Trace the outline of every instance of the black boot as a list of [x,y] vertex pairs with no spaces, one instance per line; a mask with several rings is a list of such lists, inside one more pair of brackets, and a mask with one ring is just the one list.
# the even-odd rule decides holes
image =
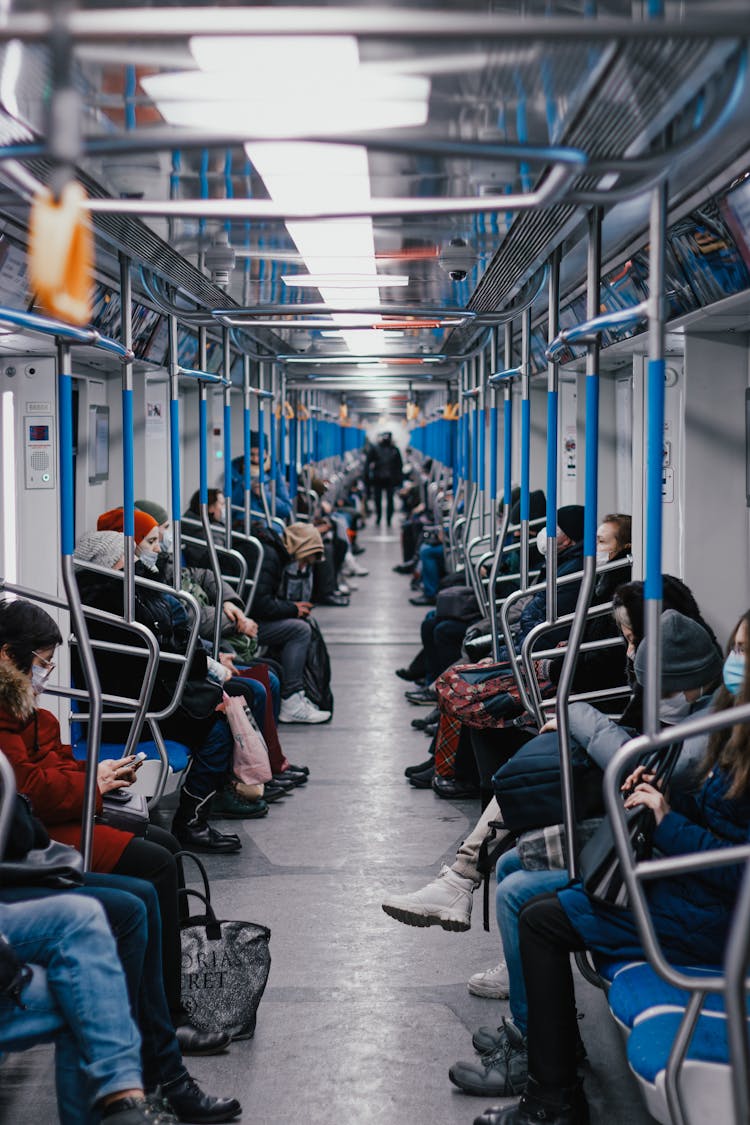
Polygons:
[[572,1087],[561,1089],[553,1089],[541,1086],[529,1075],[526,1089],[518,1105],[507,1107],[490,1107],[474,1120],[474,1125],[554,1125],[589,1125],[590,1120],[588,1107],[581,1082]]
[[242,1112],[240,1103],[235,1098],[219,1098],[204,1094],[197,1082],[186,1072],[183,1077],[163,1085],[161,1089],[162,1097],[176,1115],[179,1121],[190,1122],[194,1125],[218,1125],[222,1123],[234,1121]]
[[242,846],[240,838],[235,834],[224,834],[219,832],[208,823],[207,812],[213,793],[202,799],[193,795],[183,786],[180,796],[180,802],[173,822],[171,831],[185,850],[216,854],[227,854],[239,851]]

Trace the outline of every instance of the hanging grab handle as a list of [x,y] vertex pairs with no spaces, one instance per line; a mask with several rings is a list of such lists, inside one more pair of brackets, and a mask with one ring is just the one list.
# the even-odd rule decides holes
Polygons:
[[37,194],[31,206],[29,241],[29,274],[31,286],[41,307],[50,315],[79,326],[89,324],[92,314],[91,302],[94,258],[94,244],[90,218],[84,207],[86,192],[80,184],[72,180],[64,186],[59,201],[46,189]]

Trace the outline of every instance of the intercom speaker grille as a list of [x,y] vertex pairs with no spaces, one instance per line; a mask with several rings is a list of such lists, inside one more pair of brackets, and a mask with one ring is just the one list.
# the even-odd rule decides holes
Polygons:
[[30,462],[32,470],[37,471],[43,471],[49,468],[49,457],[47,453],[39,451],[31,454]]

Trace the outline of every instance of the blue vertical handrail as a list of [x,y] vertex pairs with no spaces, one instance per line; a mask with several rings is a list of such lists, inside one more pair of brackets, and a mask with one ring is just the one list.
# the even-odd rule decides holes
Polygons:
[[252,431],[251,410],[250,362],[249,356],[243,356],[243,482],[244,504],[244,532],[248,537],[251,533],[251,487],[252,483],[251,470],[251,435]]

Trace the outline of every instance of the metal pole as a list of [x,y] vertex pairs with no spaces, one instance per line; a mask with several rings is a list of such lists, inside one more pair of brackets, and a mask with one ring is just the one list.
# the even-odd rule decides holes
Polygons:
[[[497,500],[498,468],[498,439],[499,429],[498,420],[497,389],[493,383],[491,393],[489,445],[490,449],[489,497],[491,507],[490,522],[493,544],[497,538],[499,527]],[[496,328],[491,333],[490,356],[491,373],[497,370],[498,341]]]
[[[135,584],[134,580],[135,550],[134,525],[134,428],[133,405],[133,364],[131,360],[123,362],[121,375],[122,421],[123,490],[124,575],[123,592],[123,615],[126,621],[133,622],[135,614]],[[129,258],[121,253],[119,258],[121,297],[121,342],[126,349],[132,350],[132,287]]]
[[486,352],[484,349],[477,358],[477,376],[480,392],[477,401],[477,408],[479,420],[479,483],[480,505],[480,521],[479,534],[483,537],[486,531],[486,423]]
[[278,392],[278,373],[276,364],[272,363],[270,367],[270,389],[273,393],[270,410],[270,442],[269,447],[271,466],[271,478],[270,482],[271,498],[270,507],[272,516],[276,516],[277,454],[277,421],[275,412],[279,397]]
[[525,590],[529,584],[529,529],[530,507],[530,323],[531,311],[528,307],[522,314],[521,323],[522,334],[521,359],[521,477],[520,514],[521,526],[520,549],[520,587]]
[[223,367],[224,377],[227,381],[223,391],[223,428],[225,496],[226,515],[225,520],[225,546],[230,551],[232,547],[232,452],[231,429],[231,365],[232,361],[229,328],[224,328],[223,333]]
[[[546,613],[548,622],[554,622],[557,618],[557,527],[558,441],[558,367],[556,361],[550,360],[547,369],[547,474],[546,529],[547,543],[546,566]],[[559,330],[559,293],[560,251],[558,247],[552,254],[550,262],[548,302],[548,342],[552,343]]]
[[[489,594],[489,611],[494,661],[499,659],[500,637],[498,626],[496,588],[497,578],[504,559],[503,549],[510,520],[510,513],[512,489],[512,381],[508,379],[503,382],[504,409],[503,448],[504,481],[503,486],[503,511],[496,543],[495,555],[490,575]],[[512,321],[505,325],[504,336],[504,362],[505,370],[512,368]]]
[[243,359],[243,482],[244,508],[244,533],[249,536],[251,532],[251,404],[252,397],[250,357],[245,355]]
[[[596,575],[596,547],[598,464],[599,348],[598,338],[587,345],[586,378],[586,442],[583,576],[558,687],[556,709],[561,765],[561,775],[564,821],[566,834],[565,843],[567,867],[572,880],[577,874],[576,822],[568,713],[568,699],[571,693],[579,649],[582,642]],[[587,290],[587,317],[591,318],[598,313],[601,264],[601,211],[596,207],[588,215]]]
[[58,339],[57,348],[59,414],[60,438],[59,442],[60,484],[61,572],[72,624],[78,643],[80,657],[90,701],[85,786],[82,812],[81,847],[85,870],[91,870],[94,820],[96,811],[99,753],[101,738],[102,704],[100,682],[75,576],[73,559],[75,543],[74,514],[73,419],[73,404],[71,354],[70,345]]
[[649,251],[650,261],[649,334],[649,357],[647,379],[647,422],[645,491],[646,507],[644,616],[646,651],[646,675],[644,687],[644,734],[653,735],[659,731],[659,703],[661,696],[661,615],[663,587],[662,574],[662,528],[663,522],[662,499],[664,412],[665,408],[665,363],[664,308],[666,215],[668,188],[666,181],[654,188],[651,199]]
[[168,319],[169,337],[169,375],[170,397],[169,429],[170,449],[172,522],[173,528],[173,582],[176,589],[181,589],[181,496],[179,431],[180,427],[179,408],[178,326],[176,317],[171,314]]
[[[199,381],[199,503],[200,517],[216,587],[216,596],[213,639],[213,658],[218,660],[220,645],[222,618],[222,577],[208,510],[208,387],[205,381]],[[206,328],[201,326],[198,330],[198,365],[200,370],[206,371],[207,355]]]

